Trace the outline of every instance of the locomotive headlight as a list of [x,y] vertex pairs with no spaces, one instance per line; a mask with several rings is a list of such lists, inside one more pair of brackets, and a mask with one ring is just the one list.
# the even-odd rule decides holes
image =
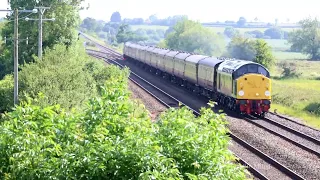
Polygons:
[[243,96],[244,95],[244,91],[242,90],[241,90],[238,92],[239,96]]
[[270,96],[270,92],[269,91],[265,91],[265,96]]

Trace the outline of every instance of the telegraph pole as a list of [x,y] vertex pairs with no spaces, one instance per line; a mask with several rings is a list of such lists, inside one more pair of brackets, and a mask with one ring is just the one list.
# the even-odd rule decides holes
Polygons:
[[16,8],[14,11],[15,20],[14,21],[14,104],[16,105],[18,102],[18,11]]
[[4,11],[9,12],[15,11],[14,12],[14,49],[14,105],[17,105],[18,103],[18,64],[18,48],[19,44],[18,27],[18,16],[19,12],[32,13],[37,13],[37,11],[36,9],[30,10],[18,10],[17,8],[14,10],[1,10],[0,8],[0,12]]
[[42,18],[44,13],[46,9],[50,9],[50,7],[36,7],[34,8],[39,9],[39,23],[38,27],[39,25],[39,30],[38,45],[38,58],[41,59],[42,57],[42,28],[43,18]]

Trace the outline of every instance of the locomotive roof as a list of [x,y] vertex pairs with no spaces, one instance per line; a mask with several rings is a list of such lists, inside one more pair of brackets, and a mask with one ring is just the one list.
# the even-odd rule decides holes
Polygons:
[[251,61],[239,60],[225,60],[225,61],[221,63],[218,69],[220,70],[225,69],[227,69],[231,71],[235,71],[236,70],[242,66],[246,64],[252,64],[250,63],[257,64]]
[[190,55],[192,56],[188,56],[185,60],[189,62],[197,63],[201,60],[206,58],[209,56],[201,55]]
[[191,55],[192,54],[188,53],[186,53],[182,52],[178,54],[173,58],[177,59],[186,60],[184,59]]
[[199,60],[199,64],[207,65],[208,66],[213,67],[219,63],[223,62],[224,61],[226,60],[222,60],[215,57],[208,57],[204,59],[200,61]]
[[[265,75],[266,77],[270,77],[270,73],[269,72],[265,67],[260,64],[251,61],[239,60],[226,60],[220,64],[218,68],[218,71],[224,72],[230,74],[232,74],[233,77],[236,78],[244,74],[252,72],[253,73],[257,73]],[[251,70],[248,69],[250,68]]]

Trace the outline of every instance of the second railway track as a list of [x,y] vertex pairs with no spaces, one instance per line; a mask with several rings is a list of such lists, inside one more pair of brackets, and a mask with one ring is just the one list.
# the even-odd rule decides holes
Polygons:
[[[248,169],[256,178],[261,179],[305,179],[274,159],[260,151],[256,148],[240,138],[230,132],[230,136],[233,140],[233,142],[237,148],[238,153],[234,154],[240,159],[239,162],[244,165],[248,167]],[[171,107],[177,108],[179,103],[181,101],[169,95],[169,94],[158,88],[149,82],[131,72],[136,79],[134,79],[130,76],[131,80],[146,91],[166,106]],[[103,52],[92,50],[87,50],[88,54],[98,58],[108,59],[109,63],[115,64],[123,68],[124,66],[117,62],[112,60],[109,56],[103,55],[105,54],[112,53],[112,51]],[[200,115],[198,111],[191,108],[186,106],[193,111],[196,116]],[[112,56],[117,58],[117,53]],[[247,155],[249,151],[250,156]]]

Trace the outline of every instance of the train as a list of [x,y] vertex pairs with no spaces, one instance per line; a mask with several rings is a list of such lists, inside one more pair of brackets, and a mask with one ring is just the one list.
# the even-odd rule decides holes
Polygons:
[[209,56],[187,52],[153,46],[143,45],[131,42],[125,42],[123,50],[123,59],[133,61],[138,64],[143,68],[181,86],[183,86],[189,90],[199,95],[204,96],[214,101],[219,105],[241,114],[264,116],[269,110],[271,106],[271,80],[269,70],[261,64],[250,61],[238,59],[231,59]]

